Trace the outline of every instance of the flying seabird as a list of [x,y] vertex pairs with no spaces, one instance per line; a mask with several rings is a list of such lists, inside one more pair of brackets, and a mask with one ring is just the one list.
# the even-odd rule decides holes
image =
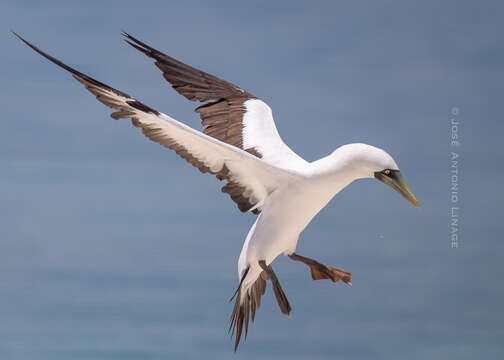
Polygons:
[[388,153],[374,146],[359,143],[343,145],[327,156],[309,163],[291,150],[282,140],[277,130],[270,107],[252,94],[231,83],[185,64],[155,49],[124,32],[125,41],[134,48],[153,59],[165,78],[177,92],[190,100],[204,103],[196,109],[202,120],[203,132],[194,129],[148,106],[125,93],[83,74],[44,52],[15,33],[17,37],[36,52],[69,72],[104,104],[115,110],[110,116],[115,119],[130,118],[134,126],[139,128],[147,138],[175,152],[204,173],[210,173],[227,182],[221,191],[228,194],[242,212],[251,212],[258,215],[245,240],[238,262],[238,287],[232,299],[236,298],[230,321],[229,331],[235,336],[234,352],[238,347],[244,326],[247,337],[249,318],[253,322],[269,279],[282,314],[290,315],[291,307],[271,264],[278,255],[283,254],[308,266],[313,280],[329,279],[335,282],[342,281],[351,285],[351,272],[327,266],[295,252],[299,236],[317,213],[341,190],[357,179],[374,178],[390,186],[419,209],[419,203],[406,185],[396,163]]

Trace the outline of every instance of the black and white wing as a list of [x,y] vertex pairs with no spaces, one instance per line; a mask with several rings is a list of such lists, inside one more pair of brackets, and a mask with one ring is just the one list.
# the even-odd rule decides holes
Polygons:
[[295,172],[278,168],[251,154],[239,148],[196,130],[178,121],[147,106],[125,93],[115,89],[84,74],[68,66],[57,59],[49,55],[14,33],[21,40],[32,49],[52,62],[73,74],[74,78],[84,85],[102,103],[116,110],[110,116],[115,119],[131,118],[133,125],[141,129],[143,134],[151,140],[175,152],[202,172],[214,174],[219,180],[227,180],[227,184],[221,190],[227,192],[242,212],[251,211],[258,213],[267,196],[279,186],[298,176]]
[[217,139],[246,151],[262,159],[267,163],[280,168],[296,170],[305,166],[307,162],[290,149],[282,140],[277,130],[270,107],[260,99],[231,83],[185,64],[155,49],[126,33],[122,33],[126,38],[126,42],[149,57],[155,59],[155,64],[163,73],[164,78],[169,82],[176,91],[191,101],[196,101],[205,103],[194,110],[200,114],[204,133]]

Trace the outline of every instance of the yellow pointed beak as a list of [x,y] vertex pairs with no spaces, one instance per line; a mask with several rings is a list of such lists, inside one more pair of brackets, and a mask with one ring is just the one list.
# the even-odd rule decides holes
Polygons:
[[417,200],[406,184],[399,170],[391,170],[388,175],[383,172],[375,172],[375,178],[390,186],[399,193],[417,208],[421,208]]

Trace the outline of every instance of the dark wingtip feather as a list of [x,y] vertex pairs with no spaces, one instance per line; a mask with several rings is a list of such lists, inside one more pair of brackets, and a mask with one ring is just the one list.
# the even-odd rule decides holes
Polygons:
[[118,95],[128,98],[132,98],[127,94],[125,93],[113,88],[108,85],[97,80],[89,76],[78,71],[52,56],[46,53],[31,43],[26,40],[18,34],[12,30],[12,33],[33,50],[39,54],[53,63],[73,74],[75,77],[79,78],[99,87],[113,92]]
[[123,30],[122,35],[126,38],[125,40],[126,42],[138,50],[150,57],[153,57],[153,55],[164,55],[159,51],[155,49],[143,42],[134,37],[130,34],[124,31]]
[[124,39],[125,42],[137,50],[143,53],[147,56],[152,57],[150,53],[150,52],[143,48],[126,39]]

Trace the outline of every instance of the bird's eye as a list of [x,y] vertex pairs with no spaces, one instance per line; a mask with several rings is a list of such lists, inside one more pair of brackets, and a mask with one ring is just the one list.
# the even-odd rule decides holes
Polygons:
[[387,169],[383,171],[385,175],[390,175],[391,171],[388,169]]

